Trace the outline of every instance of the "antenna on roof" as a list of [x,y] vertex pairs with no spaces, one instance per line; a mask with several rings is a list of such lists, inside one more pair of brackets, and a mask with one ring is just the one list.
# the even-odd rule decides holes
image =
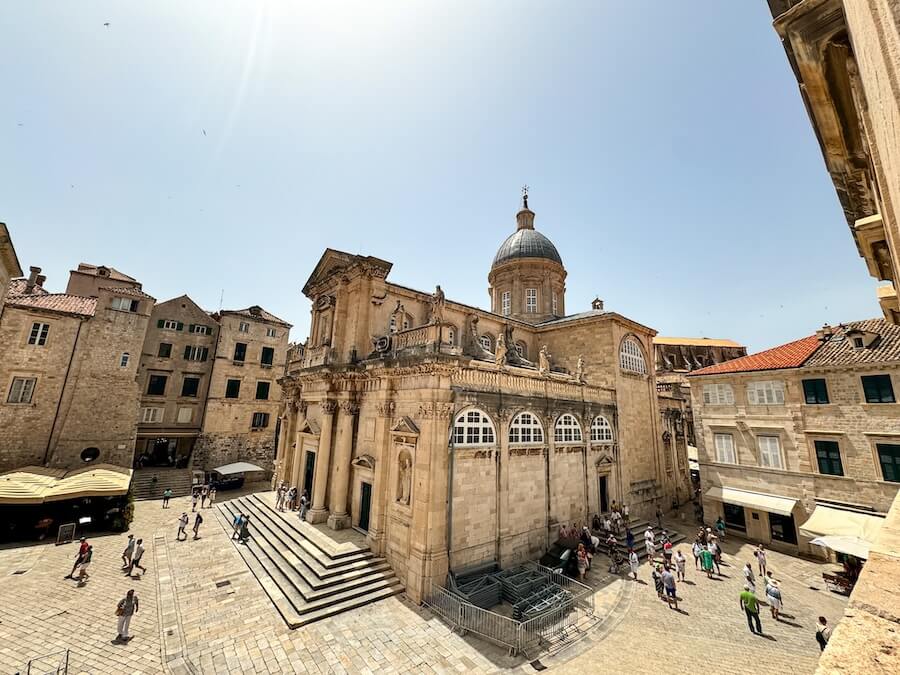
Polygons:
[[224,293],[224,289],[225,288],[221,289],[220,297],[220,301],[218,310],[221,311],[223,306]]

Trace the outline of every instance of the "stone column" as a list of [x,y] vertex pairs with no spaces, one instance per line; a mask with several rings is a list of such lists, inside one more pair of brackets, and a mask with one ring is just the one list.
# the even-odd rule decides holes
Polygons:
[[304,424],[306,416],[306,402],[297,404],[297,411],[295,415],[295,422],[291,430],[293,438],[291,442],[293,446],[290,486],[298,488],[297,499],[299,504],[299,498],[301,487],[299,483],[302,461],[302,441],[300,433],[300,429],[304,428]]
[[307,521],[311,523],[325,522],[329,513],[325,507],[325,499],[328,483],[332,439],[333,417],[336,407],[336,402],[328,400],[321,402],[322,416],[322,422],[315,471],[312,507],[307,514]]
[[358,405],[349,401],[343,401],[340,405],[334,462],[331,469],[332,483],[329,502],[330,514],[327,520],[328,526],[334,530],[340,530],[350,526],[351,521],[347,507],[347,498],[349,490],[350,468],[352,456],[354,419],[358,411]]
[[396,407],[394,401],[387,401],[378,404],[378,418],[376,424],[376,451],[373,491],[373,499],[371,504],[369,532],[368,537],[369,546],[376,555],[383,555],[386,548],[386,516],[391,490],[389,483],[390,471],[392,460],[392,451],[391,423]]

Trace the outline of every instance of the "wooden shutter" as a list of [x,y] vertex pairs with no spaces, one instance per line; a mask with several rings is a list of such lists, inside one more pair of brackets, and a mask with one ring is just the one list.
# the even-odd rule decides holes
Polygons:
[[163,319],[159,319],[157,323],[157,327],[159,328],[163,328],[165,323],[165,320]]
[[177,322],[176,329],[178,331],[182,331],[184,327],[184,324],[181,322]]
[[758,400],[756,388],[754,384],[750,384],[747,388],[748,403],[752,405],[756,405]]
[[189,345],[185,347],[184,356],[183,358],[188,361],[190,357],[191,345],[190,347]]
[[201,358],[200,360],[205,362],[207,360],[208,356],[208,348],[204,346],[201,350]]
[[195,330],[195,324],[190,324],[189,327],[188,332],[193,333]]

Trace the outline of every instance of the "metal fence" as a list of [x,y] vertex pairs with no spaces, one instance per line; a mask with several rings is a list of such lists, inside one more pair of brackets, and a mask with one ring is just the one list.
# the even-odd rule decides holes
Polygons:
[[520,622],[492,611],[478,607],[442,587],[432,584],[431,592],[424,602],[429,608],[451,626],[452,630],[465,634],[470,632],[490,642],[507,648],[511,655],[522,653],[563,634],[583,617],[592,615],[594,610],[593,588],[564,576],[536,563],[530,562],[523,566],[539,572],[552,582],[571,593],[572,601],[525,621]]
[[69,658],[70,650],[66,649],[36,657],[28,661],[26,668],[26,675],[66,675],[68,672]]

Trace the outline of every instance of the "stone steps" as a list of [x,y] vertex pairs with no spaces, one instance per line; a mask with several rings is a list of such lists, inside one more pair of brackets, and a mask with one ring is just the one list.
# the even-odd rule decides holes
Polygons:
[[231,533],[234,515],[240,512],[250,515],[250,537],[246,544],[235,543],[241,555],[289,627],[294,628],[403,592],[403,588],[385,559],[374,557],[370,550],[352,545],[325,543],[327,537],[299,519],[293,512],[277,512],[266,500],[254,495],[220,503],[215,511],[226,532]]
[[[131,487],[135,500],[161,499],[163,493],[167,488],[172,490],[174,497],[190,495],[192,486],[192,475],[190,469],[154,468],[134,470]],[[159,480],[154,486],[152,479],[155,474]]]
[[[650,523],[647,519],[631,519],[628,524],[634,536],[635,541],[634,545],[635,551],[642,563],[647,557],[643,534]],[[668,523],[664,523],[664,527],[667,531],[670,540],[675,547],[688,539],[685,535],[671,528]],[[653,528],[656,539],[656,558],[662,560],[662,547],[660,539],[661,529],[654,524]],[[625,530],[624,525],[616,538],[620,549],[623,553],[627,551]],[[602,530],[594,533],[601,538],[600,551],[605,554],[606,549],[605,544],[606,534]]]

